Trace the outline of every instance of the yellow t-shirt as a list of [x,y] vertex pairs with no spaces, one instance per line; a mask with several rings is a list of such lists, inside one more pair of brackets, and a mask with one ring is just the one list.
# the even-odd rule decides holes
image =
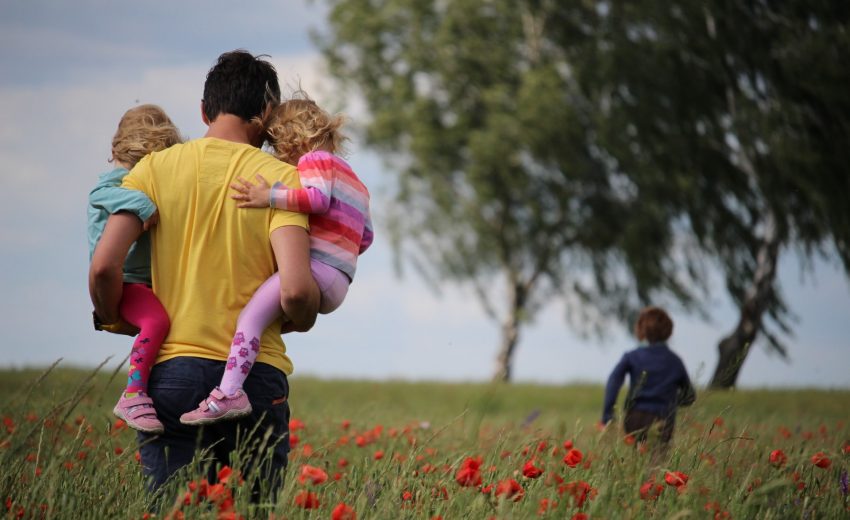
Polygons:
[[[239,176],[252,181],[258,172],[271,184],[278,181],[292,188],[301,188],[296,168],[252,146],[213,138],[202,138],[173,146],[166,150],[150,154],[140,161],[123,180],[122,187],[142,191],[157,205],[161,219],[151,232],[152,256],[151,262],[153,290],[164,306],[171,320],[170,331],[158,354],[157,363],[179,356],[189,356],[220,360],[227,359],[238,315],[259,286],[278,269],[268,236],[274,229],[289,225],[307,227],[307,215],[274,209],[238,208],[230,184]],[[289,374],[293,368],[279,333],[281,324],[279,319],[264,331],[257,360],[274,366]]]

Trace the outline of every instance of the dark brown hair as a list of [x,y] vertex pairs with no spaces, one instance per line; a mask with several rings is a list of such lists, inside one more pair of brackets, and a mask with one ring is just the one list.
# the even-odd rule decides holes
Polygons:
[[669,315],[662,308],[651,306],[641,310],[635,325],[635,335],[639,341],[646,341],[653,343],[666,341],[672,335],[673,327],[673,322]]

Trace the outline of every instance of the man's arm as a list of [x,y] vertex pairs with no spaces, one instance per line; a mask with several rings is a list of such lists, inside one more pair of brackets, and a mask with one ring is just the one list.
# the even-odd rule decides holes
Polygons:
[[293,331],[304,332],[310,329],[314,324],[318,310],[320,297],[319,290],[313,278],[310,267],[309,244],[309,236],[306,230],[299,226],[284,226],[273,230],[269,237],[276,258],[281,284],[281,306],[285,314],[291,320]]
[[110,216],[92,258],[89,275],[89,284],[90,296],[97,315],[103,323],[108,324],[116,323],[120,319],[119,306],[123,288],[123,266],[130,247],[138,238],[142,231],[142,222],[132,213],[120,212]]

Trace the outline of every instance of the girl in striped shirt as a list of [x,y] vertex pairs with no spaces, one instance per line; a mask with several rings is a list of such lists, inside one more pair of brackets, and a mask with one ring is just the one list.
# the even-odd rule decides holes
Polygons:
[[[278,183],[271,187],[260,174],[255,185],[241,177],[231,187],[239,193],[232,195],[242,208],[263,208],[270,207],[309,214],[311,270],[321,294],[320,313],[328,314],[340,306],[354,277],[357,258],[372,244],[373,232],[370,216],[368,190],[346,162],[336,155],[346,138],[339,132],[344,120],[341,115],[330,115],[310,99],[292,99],[281,104],[272,112],[266,127],[276,158],[297,166],[302,189],[290,189]],[[260,337],[267,326],[280,315],[280,277],[275,273],[256,292],[240,315],[222,381],[196,409],[181,416],[181,423],[197,425],[241,417],[251,413],[251,406],[242,386],[259,352]]]

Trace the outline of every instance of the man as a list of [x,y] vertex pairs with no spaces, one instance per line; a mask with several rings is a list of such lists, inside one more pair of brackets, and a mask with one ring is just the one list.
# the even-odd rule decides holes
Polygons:
[[[141,462],[154,490],[163,484],[170,475],[191,462],[198,449],[208,449],[216,464],[232,464],[230,457],[239,442],[248,455],[244,472],[251,472],[255,480],[276,491],[287,460],[289,407],[287,375],[293,370],[279,333],[281,324],[278,320],[263,333],[259,354],[244,387],[254,411],[242,420],[209,425],[201,429],[179,423],[180,415],[196,407],[221,380],[237,316],[257,287],[277,270],[281,280],[281,306],[295,331],[309,331],[315,320],[320,298],[309,268],[309,241],[306,215],[277,210],[240,211],[229,195],[230,185],[238,176],[247,178],[259,172],[271,183],[280,181],[289,186],[300,187],[296,169],[259,150],[264,131],[257,122],[279,100],[280,90],[273,65],[242,50],[222,54],[207,76],[200,110],[208,131],[205,136],[145,157],[126,177],[122,187],[143,191],[157,206],[161,220],[151,233],[153,289],[171,318],[171,327],[150,376],[149,395],[166,432],[158,436],[139,433]],[[97,315],[103,323],[119,322],[118,306],[122,288],[121,268],[128,249],[142,231],[142,222],[131,213],[117,213],[110,216],[90,267],[90,290]],[[210,464],[209,476],[215,478],[215,464]]]

